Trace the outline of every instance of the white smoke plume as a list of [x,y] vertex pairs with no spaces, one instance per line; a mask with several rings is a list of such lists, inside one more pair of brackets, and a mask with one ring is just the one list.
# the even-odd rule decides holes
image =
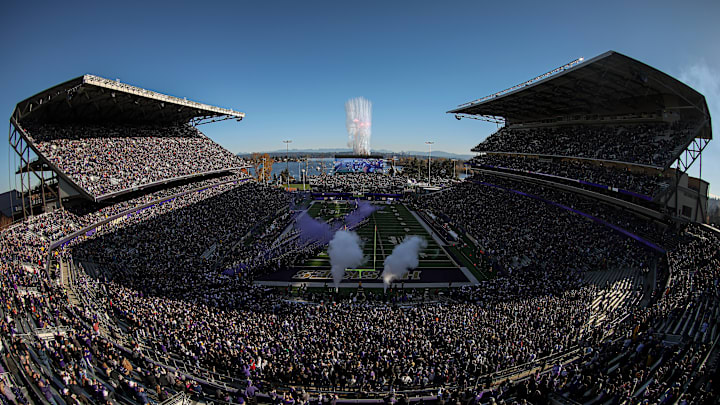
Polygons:
[[361,245],[361,238],[354,231],[341,230],[336,232],[333,238],[329,243],[328,254],[330,258],[331,270],[335,287],[338,287],[344,276],[346,268],[355,268],[361,265],[365,260]]
[[360,155],[370,155],[370,144],[372,117],[372,103],[368,100],[362,97],[349,99],[345,104],[346,114],[346,125],[349,137],[348,146],[352,148],[354,153]]
[[419,264],[419,252],[427,247],[427,242],[421,237],[413,235],[405,238],[402,242],[394,248],[392,254],[385,259],[385,265],[382,275],[386,289],[394,280],[402,278],[409,270],[416,268]]

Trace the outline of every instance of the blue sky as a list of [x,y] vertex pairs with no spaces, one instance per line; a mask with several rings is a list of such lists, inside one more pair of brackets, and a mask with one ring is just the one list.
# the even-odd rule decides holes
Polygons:
[[[41,90],[84,73],[91,73],[158,91],[246,112],[246,120],[204,126],[202,131],[232,151],[243,152],[283,148],[282,139],[293,139],[293,148],[345,147],[344,103],[349,97],[364,96],[374,102],[372,147],[377,149],[424,150],[426,139],[435,141],[434,149],[464,153],[496,129],[494,125],[470,120],[458,121],[444,112],[459,104],[517,84],[582,56],[588,58],[614,49],[688,81],[707,97],[716,122],[720,122],[720,24],[720,1],[491,2],[410,1],[244,2],[144,2],[7,2],[3,6],[4,21],[0,28],[0,47],[5,61],[0,67],[0,110],[9,118],[15,103]],[[714,140],[703,159],[703,177],[720,185],[720,142]],[[0,165],[0,191],[9,187],[8,163]],[[0,142],[0,156],[8,160],[7,142]]]

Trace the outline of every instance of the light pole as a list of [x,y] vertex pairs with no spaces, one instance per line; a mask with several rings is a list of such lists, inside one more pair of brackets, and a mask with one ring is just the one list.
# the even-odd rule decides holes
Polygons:
[[453,163],[453,180],[456,179],[456,167],[457,159],[451,159],[451,160]]
[[302,169],[302,173],[303,187],[303,191],[305,191],[305,176],[306,170],[304,169]]
[[263,172],[262,170],[263,176],[263,180],[266,185],[267,185],[267,175],[266,158],[264,157],[262,158],[263,162]]
[[431,184],[431,171],[430,173],[431,167],[431,158],[432,146],[434,143],[434,141],[426,141],[425,144],[427,144],[429,146],[428,169],[428,186],[432,185]]
[[287,180],[287,184],[286,188],[289,188],[289,144],[292,143],[292,140],[283,140],[283,144],[284,142],[286,145],[286,164]]

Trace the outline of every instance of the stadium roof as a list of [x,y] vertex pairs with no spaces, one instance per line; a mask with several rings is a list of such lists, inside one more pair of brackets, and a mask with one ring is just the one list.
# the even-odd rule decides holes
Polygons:
[[501,117],[510,122],[531,122],[563,116],[582,114],[612,115],[675,110],[681,114],[700,115],[707,117],[708,128],[703,137],[711,138],[709,115],[705,97],[682,82],[658,70],[632,58],[613,51],[609,51],[589,60],[578,60],[521,84],[475,101],[463,104],[447,113],[495,117]]
[[229,119],[242,120],[246,114],[230,109],[218,107],[168,95],[92,75],[84,75],[52,87],[18,103],[14,109],[12,117],[18,122],[28,120],[42,122],[107,122],[163,124],[184,123],[192,120],[198,123]]

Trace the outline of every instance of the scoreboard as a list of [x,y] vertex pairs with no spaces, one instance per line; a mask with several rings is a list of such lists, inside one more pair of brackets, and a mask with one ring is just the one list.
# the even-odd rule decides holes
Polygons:
[[383,158],[363,157],[336,157],[334,164],[334,173],[385,173],[385,162]]

